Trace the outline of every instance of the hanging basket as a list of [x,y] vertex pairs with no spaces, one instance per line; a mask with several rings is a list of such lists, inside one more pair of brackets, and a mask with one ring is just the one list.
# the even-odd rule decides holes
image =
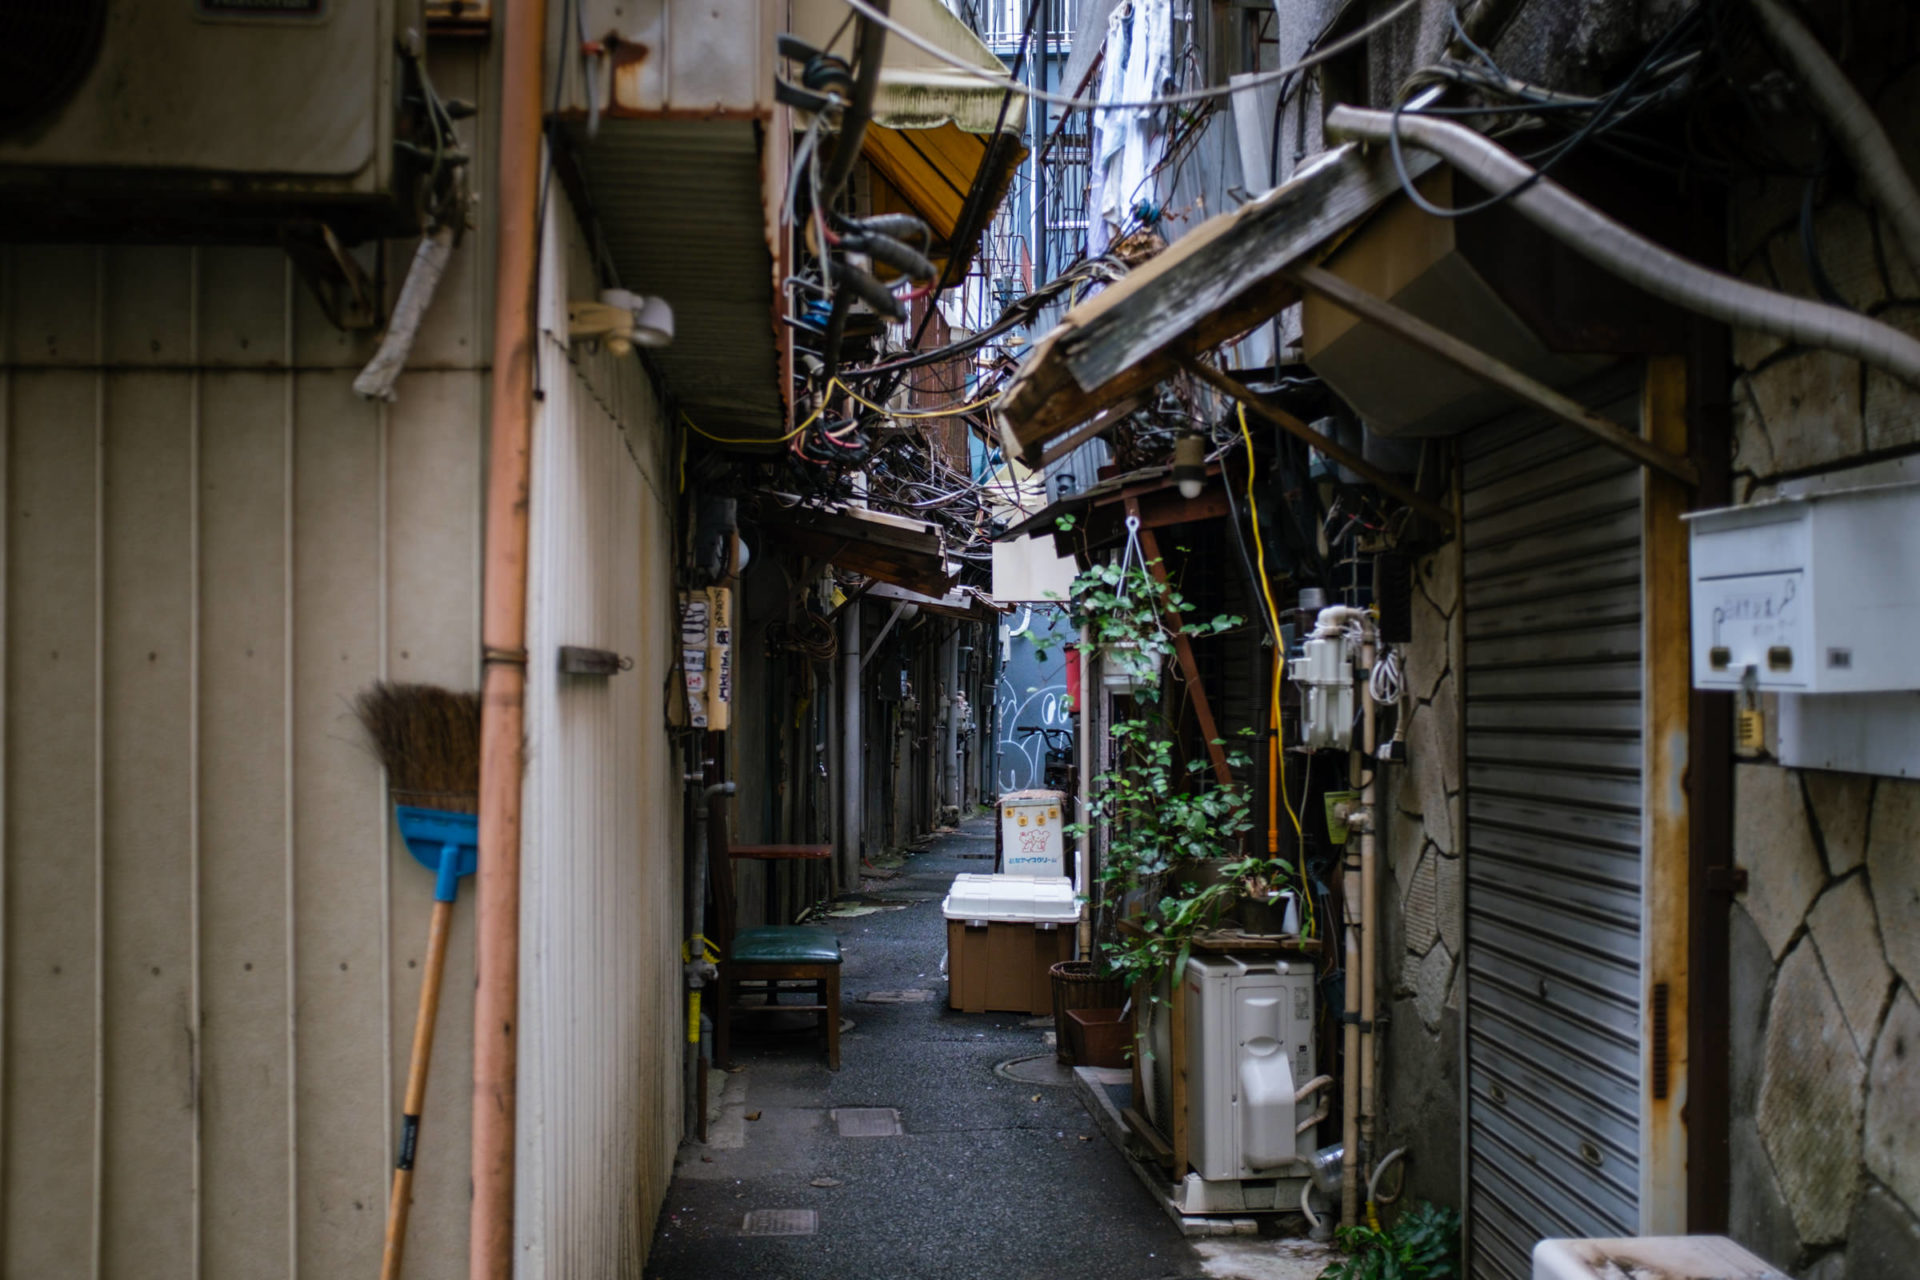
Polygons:
[[1092,962],[1083,960],[1056,962],[1050,969],[1056,1042],[1056,1059],[1063,1065],[1075,1065],[1071,1044],[1072,1029],[1068,1011],[1075,1009],[1110,1009],[1122,1007],[1125,997],[1125,982],[1117,977],[1102,978],[1094,976]]

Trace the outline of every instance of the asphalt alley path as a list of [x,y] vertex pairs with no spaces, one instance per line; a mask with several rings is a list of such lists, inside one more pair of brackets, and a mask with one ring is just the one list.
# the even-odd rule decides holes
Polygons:
[[[683,1144],[646,1271],[657,1280],[1057,1280],[1160,1280],[1203,1275],[1198,1257],[1064,1084],[1031,1084],[995,1072],[998,1065],[1052,1052],[1025,1014],[959,1014],[948,1009],[941,965],[946,937],[940,902],[955,873],[991,871],[991,819],[982,817],[939,839],[874,888],[874,897],[907,904],[873,914],[827,921],[844,943],[843,1014],[855,1024],[843,1035],[841,1072],[828,1072],[816,1037],[758,1035],[750,1019],[734,1042],[739,1072],[726,1077],[711,1145]],[[892,1128],[886,1110],[898,1111],[899,1132],[892,1136],[842,1137],[842,1127]],[[879,1116],[831,1113],[878,1108]]]

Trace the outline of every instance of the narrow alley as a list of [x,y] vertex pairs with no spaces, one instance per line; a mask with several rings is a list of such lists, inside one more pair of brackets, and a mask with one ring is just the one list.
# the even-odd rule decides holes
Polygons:
[[[941,901],[956,874],[992,869],[991,820],[975,817],[914,855],[859,900],[877,911],[823,920],[843,939],[842,1070],[828,1072],[816,1035],[775,1030],[735,1041],[736,1065],[711,1107],[710,1146],[684,1145],[660,1219],[648,1275],[663,1280],[750,1276],[767,1280],[835,1280],[847,1276],[954,1278],[1100,1277],[1104,1280],[1146,1280],[1198,1274],[1195,1255],[1167,1216],[1155,1208],[1119,1154],[1101,1137],[1046,1040],[1052,1017],[956,1013],[947,1008]],[[847,1136],[867,1125],[892,1136]]]

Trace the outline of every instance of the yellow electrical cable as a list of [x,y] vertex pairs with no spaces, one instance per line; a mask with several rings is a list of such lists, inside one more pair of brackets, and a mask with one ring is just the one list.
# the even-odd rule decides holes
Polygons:
[[822,409],[817,409],[790,432],[776,438],[736,438],[722,437],[707,431],[696,424],[682,411],[681,417],[686,426],[700,436],[719,443],[736,444],[762,445],[783,443],[802,433],[821,417]]
[[[1279,614],[1272,595],[1264,557],[1264,543],[1260,535],[1254,486],[1255,460],[1253,444],[1242,404],[1236,404],[1236,412],[1248,459],[1247,498],[1254,539],[1261,587],[1276,633],[1275,677],[1271,682],[1272,699],[1271,716],[1276,733],[1280,732],[1281,716],[1279,673],[1282,669],[1282,657],[1278,651],[1279,638],[1277,631]],[[1310,886],[1307,879],[1304,857],[1304,835],[1301,821],[1288,793],[1285,775],[1285,751],[1283,743],[1279,752],[1281,797],[1296,831],[1298,856],[1296,863],[1300,878],[1306,913],[1306,936],[1313,936],[1317,932]]]
[[855,402],[872,411],[895,418],[910,419],[924,419],[946,417],[983,407],[994,402],[1000,394],[996,392],[976,401],[935,410],[911,411],[899,411],[876,404],[861,397],[836,377],[829,385],[839,389]]

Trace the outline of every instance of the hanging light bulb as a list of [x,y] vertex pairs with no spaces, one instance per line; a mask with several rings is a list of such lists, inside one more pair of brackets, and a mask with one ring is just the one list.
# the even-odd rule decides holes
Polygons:
[[1206,479],[1205,464],[1206,441],[1199,434],[1183,434],[1176,439],[1173,452],[1172,474],[1182,497],[1191,500],[1199,497],[1204,488]]

